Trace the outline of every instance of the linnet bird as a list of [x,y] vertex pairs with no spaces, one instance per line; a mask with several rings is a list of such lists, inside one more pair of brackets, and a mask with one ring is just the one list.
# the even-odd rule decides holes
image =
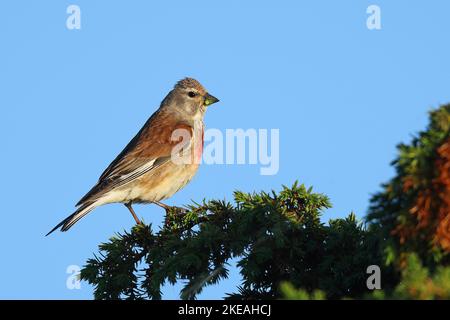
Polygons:
[[141,223],[132,207],[133,203],[154,203],[168,210],[169,206],[159,202],[170,197],[187,184],[197,172],[203,148],[204,117],[207,107],[219,101],[216,97],[210,95],[196,79],[186,78],[179,81],[163,100],[159,108],[147,121],[136,135],[106,169],[91,190],[76,204],[77,210],[54,227],[47,235],[59,228],[63,231],[67,231],[78,221],[97,207],[108,203],[123,203],[134,217],[137,224]]

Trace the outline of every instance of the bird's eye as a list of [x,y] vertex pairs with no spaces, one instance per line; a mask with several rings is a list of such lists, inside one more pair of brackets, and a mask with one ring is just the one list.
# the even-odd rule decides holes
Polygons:
[[192,98],[196,96],[198,94],[192,91],[190,91],[189,93],[188,91],[188,96]]

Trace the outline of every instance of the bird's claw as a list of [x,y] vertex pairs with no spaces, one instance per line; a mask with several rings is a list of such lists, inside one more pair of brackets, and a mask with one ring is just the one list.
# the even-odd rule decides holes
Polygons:
[[165,225],[169,225],[172,221],[171,217],[172,218],[176,218],[182,216],[184,216],[188,211],[187,209],[180,207],[175,206],[171,206],[171,207],[166,208]]

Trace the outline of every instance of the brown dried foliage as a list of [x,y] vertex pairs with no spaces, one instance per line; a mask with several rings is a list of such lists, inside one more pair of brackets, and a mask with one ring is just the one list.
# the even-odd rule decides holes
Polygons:
[[419,236],[430,235],[431,239],[429,239],[434,246],[437,246],[450,253],[450,139],[447,139],[437,150],[437,155],[434,162],[435,168],[435,176],[424,186],[411,176],[406,176],[403,180],[403,191],[407,192],[413,189],[417,189],[417,197],[414,206],[409,209],[409,213],[414,217],[414,222],[404,223],[399,224],[393,231],[393,234],[399,237],[400,243],[404,243],[410,239],[416,238]]

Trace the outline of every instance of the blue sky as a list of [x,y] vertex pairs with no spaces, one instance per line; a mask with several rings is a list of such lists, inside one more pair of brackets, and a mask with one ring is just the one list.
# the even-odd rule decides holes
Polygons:
[[[205,198],[232,199],[232,190],[253,191],[275,189],[298,180],[329,196],[334,206],[324,213],[324,220],[344,216],[353,211],[361,218],[366,214],[369,196],[394,173],[389,164],[396,154],[395,144],[410,141],[412,135],[426,126],[428,110],[450,101],[450,18],[450,2],[446,1],[213,1],[59,1],[9,1],[0,3],[0,128],[2,151],[0,162],[3,172],[0,245],[2,253],[0,268],[0,298],[92,299],[92,288],[83,282],[80,290],[67,290],[68,265],[81,265],[97,251],[97,246],[116,232],[131,228],[134,220],[121,204],[100,207],[82,220],[69,232],[43,236],[50,228],[73,211],[74,205],[96,181],[101,172],[141,127],[176,81],[185,76],[197,77],[221,102],[209,110],[205,120],[207,128],[280,129],[280,170],[276,176],[261,176],[256,165],[203,165],[192,182],[166,203],[180,205]],[[199,298],[222,298],[226,292],[233,292],[241,277],[234,268],[229,280],[205,290]],[[366,29],[366,9],[371,3],[381,7],[382,30]],[[156,206],[137,206],[136,211],[148,222],[160,225],[165,213]],[[67,30],[66,9],[71,3],[81,7],[81,30]],[[177,298],[180,286],[164,288],[164,298]]]

